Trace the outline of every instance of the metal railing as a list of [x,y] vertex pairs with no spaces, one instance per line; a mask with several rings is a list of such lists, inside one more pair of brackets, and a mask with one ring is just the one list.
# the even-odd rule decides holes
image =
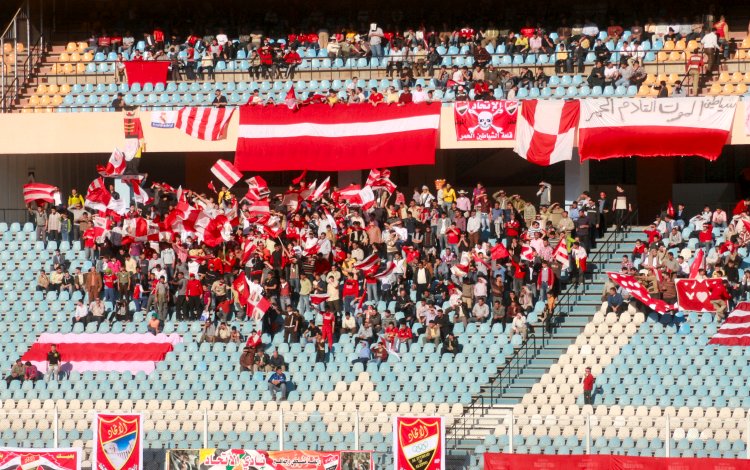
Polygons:
[[[38,25],[34,25],[31,20],[31,11],[30,0],[27,0],[15,13],[5,29],[0,36],[0,49],[2,56],[2,62],[0,66],[0,111],[5,112],[12,111],[19,98],[41,62],[45,52],[45,38],[43,32],[43,1],[41,0],[39,10],[40,16]],[[9,45],[12,50],[6,57],[6,49]]]
[[[505,392],[524,371],[528,365],[555,335],[578,302],[579,291],[572,283],[568,283],[559,296],[554,313],[548,317],[543,325],[529,334],[527,341],[514,351],[513,355],[506,361],[506,365],[498,372],[484,388],[483,392],[473,398],[471,404],[464,408],[463,414],[454,425],[447,430],[447,437],[452,441],[448,448],[456,448],[460,439],[465,439],[471,432],[477,420],[485,414],[487,410],[496,404],[496,400],[503,397]],[[611,255],[615,246],[625,240],[630,226],[638,220],[638,211],[636,207],[633,211],[628,212],[623,220],[624,230],[610,230],[602,240],[597,241],[597,251],[591,254],[589,259],[592,270],[587,270],[587,274],[595,276],[604,273],[602,259]]]

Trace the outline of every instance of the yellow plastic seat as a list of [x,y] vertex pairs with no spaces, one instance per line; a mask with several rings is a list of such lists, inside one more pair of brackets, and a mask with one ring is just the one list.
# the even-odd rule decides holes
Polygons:
[[65,63],[63,66],[63,71],[65,74],[69,74],[73,73],[74,69],[73,65],[69,63]]
[[745,49],[738,49],[737,54],[737,59],[740,60],[746,60],[748,57],[748,51]]
[[648,86],[644,83],[640,87],[637,94],[638,96],[643,97],[648,96],[650,92],[650,87]]
[[59,92],[61,95],[65,95],[69,94],[71,90],[71,86],[69,84],[65,83],[64,84],[60,86],[60,88]]
[[662,50],[669,51],[674,50],[675,48],[675,44],[672,40],[668,40],[664,42]]
[[680,80],[680,78],[679,74],[675,73],[673,73],[669,75],[667,81],[671,86]]
[[32,106],[38,106],[40,101],[39,96],[35,95],[31,95],[29,99],[29,105]]
[[685,39],[681,39],[675,43],[675,50],[677,50],[684,51],[686,48],[686,43]]
[[34,113],[43,113],[45,112],[45,108],[41,107],[35,107],[34,109]]
[[666,81],[668,80],[668,76],[666,74],[662,73],[658,75],[656,79],[656,83],[657,85],[661,83],[662,81]]
[[734,93],[735,91],[734,85],[728,83],[724,85],[724,86],[721,93],[723,95],[730,95]]
[[52,104],[55,106],[59,106],[63,103],[63,99],[61,95],[54,95],[52,98]]
[[48,93],[47,85],[42,83],[38,85],[35,94],[38,95],[43,95]]
[[62,53],[61,53],[58,59],[58,62],[63,63],[69,62],[71,60],[70,58],[70,54],[66,53],[68,52],[64,52]]
[[33,108],[28,107],[21,109],[21,113],[32,113],[34,112]]
[[722,72],[721,72],[718,79],[720,83],[726,83],[730,81],[730,77],[728,72],[724,71]]
[[749,86],[744,83],[739,83],[735,88],[735,94],[739,95],[743,95],[748,92],[748,87]]
[[78,42],[77,46],[77,51],[80,53],[84,53],[85,50],[88,46],[89,45],[85,42]]
[[679,62],[683,60],[683,53],[680,51],[675,51],[677,50],[673,51],[669,54],[669,61],[675,62]]
[[81,60],[81,55],[77,52],[76,52],[70,55],[70,61],[73,62],[80,62]]
[[660,62],[665,62],[667,61],[669,56],[668,56],[667,52],[666,52],[662,50],[657,53],[657,61]]
[[51,101],[50,96],[46,95],[42,95],[39,100],[39,104],[43,106],[47,106],[50,105]]
[[743,81],[745,83],[750,83],[750,71],[749,71],[745,73]]
[[750,36],[748,36],[743,39],[741,47],[744,48],[750,48]]
[[81,60],[84,62],[89,62],[93,60],[93,54],[90,52],[85,52],[83,55]]
[[72,53],[77,51],[78,45],[74,42],[69,42],[66,47],[66,49],[65,49],[67,53]]
[[83,63],[77,63],[76,66],[75,73],[78,74],[84,74],[86,70],[86,65]]
[[718,83],[713,83],[709,89],[707,93],[710,95],[717,95],[721,93],[722,89],[720,84]]
[[643,83],[643,85],[651,85],[655,83],[656,79],[656,78],[653,74],[649,73]]
[[699,46],[699,43],[695,40],[690,40],[687,44],[687,49],[690,53],[691,52]]
[[658,96],[658,94],[660,90],[656,87],[652,87],[649,91],[649,96],[654,97]]
[[60,90],[58,85],[56,84],[50,84],[47,88],[47,93],[51,95],[58,95]]
[[734,72],[731,77],[732,84],[733,83],[739,83],[743,81],[744,75],[740,72]]

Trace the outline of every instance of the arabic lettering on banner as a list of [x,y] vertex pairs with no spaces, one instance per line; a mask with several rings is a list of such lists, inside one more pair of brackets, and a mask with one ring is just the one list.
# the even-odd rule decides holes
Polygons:
[[196,470],[211,470],[221,467],[237,470],[373,470],[372,453],[368,451],[334,451],[330,452],[294,450],[286,451],[264,451],[241,449],[186,449],[167,451],[167,470],[182,470],[187,467]]
[[685,311],[706,312],[714,312],[715,308],[711,302],[711,291],[725,281],[721,278],[709,278],[701,281],[694,279],[678,279],[675,284],[677,293],[678,303],[680,309]]
[[94,448],[92,459],[92,468],[96,470],[138,470],[143,468],[143,436],[142,415],[137,413],[129,414],[103,413],[95,414],[93,430]]
[[0,469],[37,469],[60,470],[80,470],[82,460],[81,449],[77,448],[43,448],[33,449],[0,447]]
[[442,417],[394,417],[393,430],[394,442],[393,446],[394,454],[395,470],[445,470],[445,429]]
[[671,98],[667,100],[654,98],[634,98],[630,99],[612,98],[599,98],[583,100],[580,127],[586,127],[603,123],[613,126],[641,124],[653,122],[668,125],[678,123],[682,126],[689,126],[696,123],[700,127],[712,127],[710,123],[722,123],[721,128],[731,128],[732,121],[739,97],[733,96]]
[[515,138],[518,101],[501,101],[459,101],[454,104],[454,116],[457,141],[482,141],[511,140]]

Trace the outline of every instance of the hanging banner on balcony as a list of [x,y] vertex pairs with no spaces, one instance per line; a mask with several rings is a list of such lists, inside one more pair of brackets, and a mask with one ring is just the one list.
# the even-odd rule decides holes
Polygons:
[[484,470],[546,469],[568,469],[611,470],[634,469],[663,470],[675,469],[686,470],[750,470],[750,461],[742,459],[696,458],[676,458],[636,457],[613,455],[546,455],[495,453],[484,453]]
[[92,456],[92,468],[98,470],[138,470],[143,468],[143,430],[141,414],[126,414],[96,413],[94,420],[93,432],[94,450]]
[[80,470],[82,458],[81,449],[73,448],[43,448],[35,449],[13,448],[0,447],[0,470],[29,470],[33,469],[56,470]]
[[395,470],[445,470],[445,429],[442,417],[394,417],[393,432],[394,441],[393,446],[395,457]]
[[511,140],[515,138],[518,101],[510,101],[500,100],[498,101],[459,101],[454,104],[454,117],[457,141],[482,141]]
[[368,451],[334,451],[330,452],[293,450],[289,451],[262,451],[242,449],[181,449],[177,450],[168,450],[166,454],[166,470],[183,470],[187,468],[195,470],[213,470],[217,468],[231,468],[235,470],[347,470],[351,469],[362,470],[374,470],[372,459],[372,453]]

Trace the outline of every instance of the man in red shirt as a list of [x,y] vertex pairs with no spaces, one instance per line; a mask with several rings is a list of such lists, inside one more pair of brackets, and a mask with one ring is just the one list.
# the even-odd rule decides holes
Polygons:
[[728,302],[731,298],[726,288],[724,280],[721,282],[717,282],[712,286],[710,294],[710,301],[715,310],[715,316],[718,322],[723,322],[728,306]]
[[398,352],[401,344],[405,344],[407,352],[410,351],[410,347],[413,339],[413,332],[406,323],[402,323],[398,331],[397,335],[398,343],[396,349]]
[[384,98],[383,94],[378,92],[378,91],[374,86],[372,89],[371,87],[371,92],[368,99],[368,102],[375,106],[382,103],[384,99]]
[[290,49],[284,56],[284,61],[287,67],[286,74],[287,79],[293,80],[296,69],[302,61],[300,56],[294,49]]
[[584,400],[584,404],[593,405],[592,393],[593,391],[595,380],[594,376],[591,373],[591,368],[587,367],[585,370],[585,375],[583,379]]
[[270,45],[270,43],[266,43],[258,50],[258,54],[260,58],[260,64],[261,72],[264,78],[268,78],[273,65],[273,51]]
[[200,281],[196,278],[195,274],[190,274],[189,277],[186,288],[187,310],[187,317],[192,320],[197,320],[202,310],[201,302],[201,298],[203,294],[203,288]]
[[335,313],[328,311],[322,312],[323,322],[321,332],[323,340],[328,342],[329,352],[332,351],[333,341],[333,336],[335,317]]
[[408,86],[405,86],[403,90],[403,91],[399,97],[398,104],[400,106],[408,104],[411,104],[413,101],[411,92]]

